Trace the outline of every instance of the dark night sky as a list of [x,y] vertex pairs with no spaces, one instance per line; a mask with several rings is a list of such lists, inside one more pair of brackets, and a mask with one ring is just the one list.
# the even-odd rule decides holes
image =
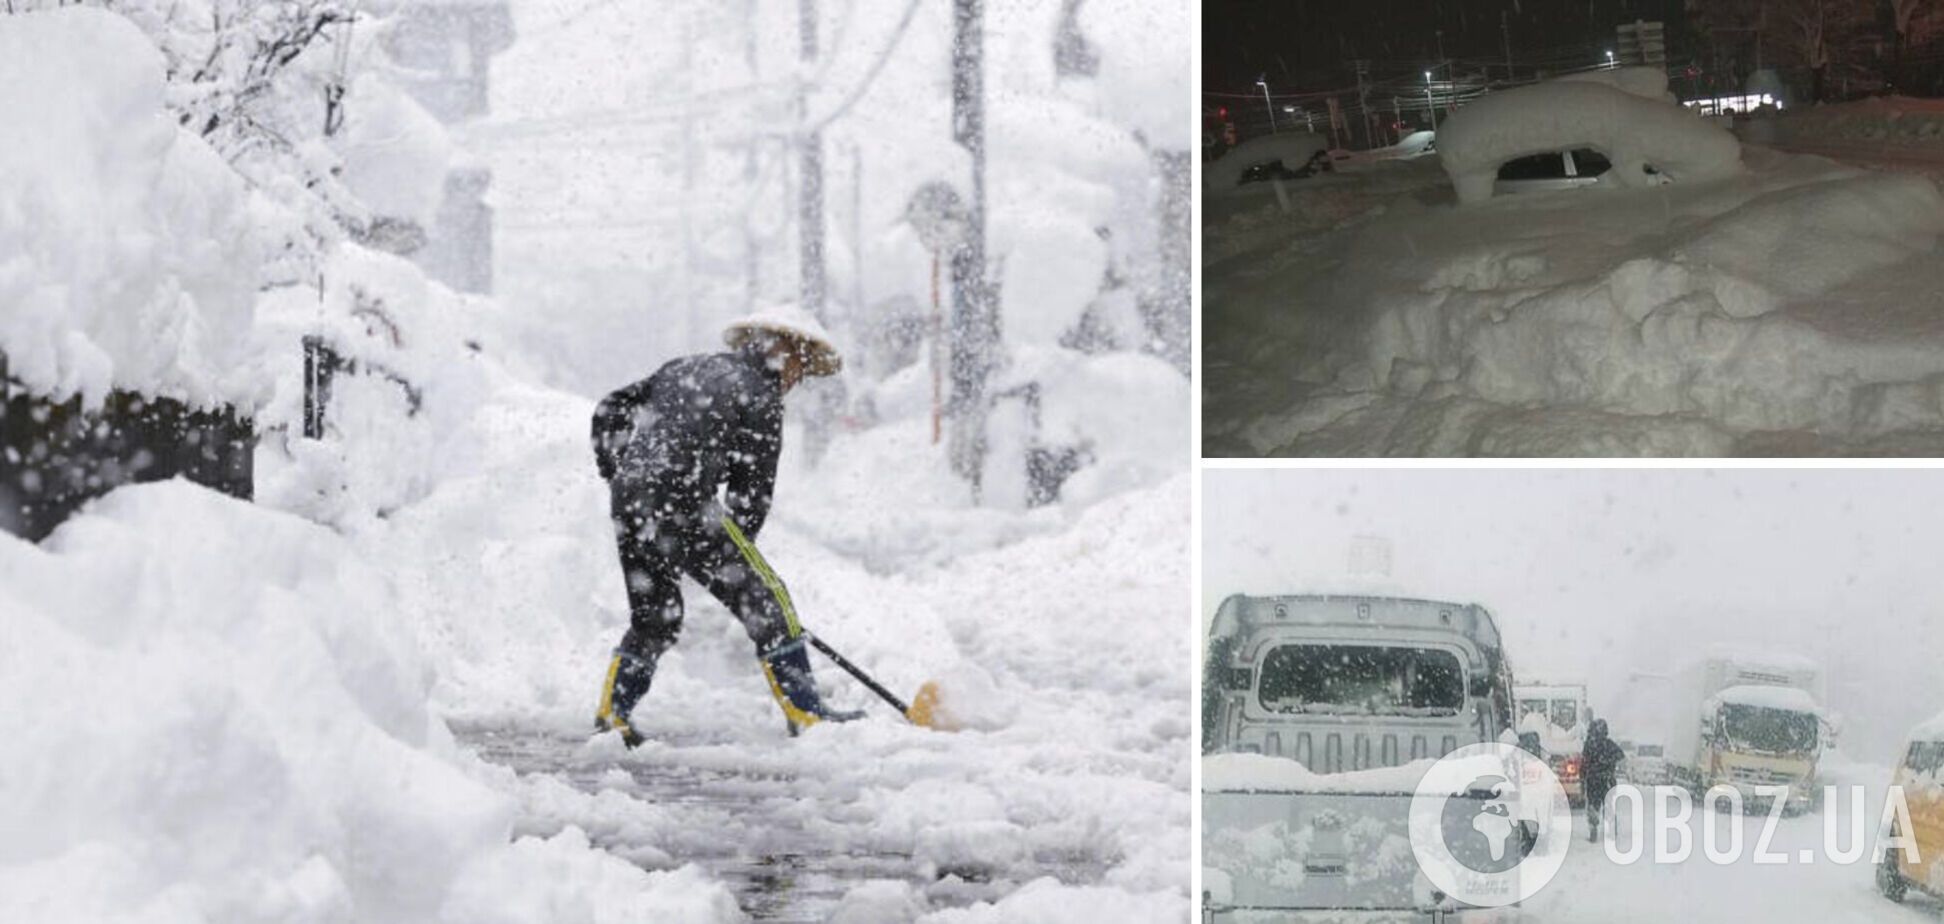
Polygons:
[[1347,58],[1371,58],[1373,77],[1410,73],[1436,57],[1436,31],[1442,29],[1446,56],[1504,62],[1500,12],[1508,13],[1514,62],[1542,59],[1562,68],[1574,64],[1592,65],[1613,40],[1614,26],[1637,19],[1666,21],[1671,45],[1676,44],[1677,19],[1685,14],[1682,0],[1320,0],[1205,0],[1203,11],[1203,73],[1204,91],[1253,92],[1256,76],[1265,74],[1275,92],[1334,89],[1352,82]]

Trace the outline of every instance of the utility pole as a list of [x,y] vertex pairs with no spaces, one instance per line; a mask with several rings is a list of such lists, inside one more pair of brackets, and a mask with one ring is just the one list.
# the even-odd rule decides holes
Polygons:
[[1435,31],[1438,55],[1438,69],[1447,71],[1447,76],[1449,79],[1448,66],[1442,44],[1442,29]]
[[1514,79],[1513,72],[1513,62],[1509,34],[1509,11],[1501,11],[1501,26],[1506,68],[1506,78],[1508,82]]
[[1262,90],[1265,102],[1265,107],[1268,113],[1272,135],[1278,133],[1278,129],[1272,100],[1269,89],[1266,83],[1266,74],[1258,79],[1257,84]]
[[[803,308],[820,323],[824,323],[827,286],[824,258],[825,241],[822,150],[820,132],[808,125],[808,85],[800,82],[798,91],[799,145],[800,300]],[[799,0],[800,55],[805,75],[812,73],[818,54],[818,32],[816,0]]]
[[985,424],[990,408],[985,386],[1000,346],[998,320],[986,277],[985,254],[986,161],[983,102],[983,0],[954,0],[952,75],[954,140],[970,153],[972,164],[972,195],[968,204],[966,238],[952,254],[953,309],[951,363],[952,394],[948,409],[952,422],[949,453],[954,471],[969,481],[978,496],[986,450]]
[[1366,79],[1368,71],[1368,64],[1366,60],[1360,59],[1354,62],[1358,89],[1360,121],[1362,122],[1364,146],[1366,150],[1373,148],[1370,125],[1370,116],[1367,97]]
[[1432,74],[1428,69],[1425,73],[1426,84],[1425,91],[1427,102],[1427,107],[1431,123],[1431,131],[1435,134],[1437,130],[1437,117],[1435,103],[1432,94],[1431,80]]

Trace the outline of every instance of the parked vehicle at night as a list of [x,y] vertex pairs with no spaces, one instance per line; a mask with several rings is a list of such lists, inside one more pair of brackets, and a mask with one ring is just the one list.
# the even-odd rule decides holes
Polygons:
[[1580,188],[1598,183],[1600,176],[1611,169],[1611,162],[1605,155],[1590,147],[1524,156],[1507,162],[1499,167],[1494,193],[1499,194],[1556,191]]

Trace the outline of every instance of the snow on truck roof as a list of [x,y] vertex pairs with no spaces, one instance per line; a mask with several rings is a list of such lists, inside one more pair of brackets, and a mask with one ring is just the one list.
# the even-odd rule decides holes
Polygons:
[[[1452,114],[1439,130],[1439,155],[1461,203],[1477,203],[1491,198],[1499,166],[1520,157],[1588,146],[1606,153],[1615,166],[1608,174],[1624,186],[1643,187],[1666,181],[1703,181],[1731,176],[1740,169],[1740,144],[1732,134],[1669,100],[1648,98],[1610,84],[1576,80],[1546,82],[1487,93]],[[1644,171],[1649,164],[1656,169],[1655,175]]]
[[1215,638],[1247,629],[1278,624],[1301,625],[1354,625],[1388,628],[1417,628],[1454,630],[1481,646],[1493,649],[1501,648],[1499,633],[1491,613],[1480,605],[1400,597],[1365,595],[1297,595],[1251,596],[1238,594],[1227,597],[1218,609],[1210,635]]
[[1944,711],[1918,726],[1910,733],[1911,740],[1944,741]]
[[1820,712],[1820,707],[1813,696],[1800,688],[1766,685],[1743,685],[1725,688],[1714,697],[1725,703],[1791,711],[1810,712]]

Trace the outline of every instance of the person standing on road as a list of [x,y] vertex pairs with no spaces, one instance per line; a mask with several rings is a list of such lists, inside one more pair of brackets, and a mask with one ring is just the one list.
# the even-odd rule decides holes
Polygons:
[[1582,750],[1582,770],[1583,790],[1590,841],[1598,842],[1605,800],[1616,783],[1619,765],[1625,760],[1624,750],[1608,736],[1608,723],[1603,719],[1596,719],[1590,725]]
[[841,357],[819,325],[800,309],[778,308],[732,324],[723,333],[730,351],[675,359],[647,378],[607,395],[596,408],[591,429],[597,468],[610,487],[611,509],[630,606],[630,624],[608,666],[597,713],[597,731],[617,731],[631,749],[643,740],[628,720],[650,685],[659,659],[675,642],[684,618],[679,579],[685,574],[703,586],[742,622],[791,734],[822,720],[845,721],[861,714],[827,709],[813,680],[802,630],[786,586],[754,546],[768,513],[782,439],[783,397],[806,376],[830,376],[841,370]]

